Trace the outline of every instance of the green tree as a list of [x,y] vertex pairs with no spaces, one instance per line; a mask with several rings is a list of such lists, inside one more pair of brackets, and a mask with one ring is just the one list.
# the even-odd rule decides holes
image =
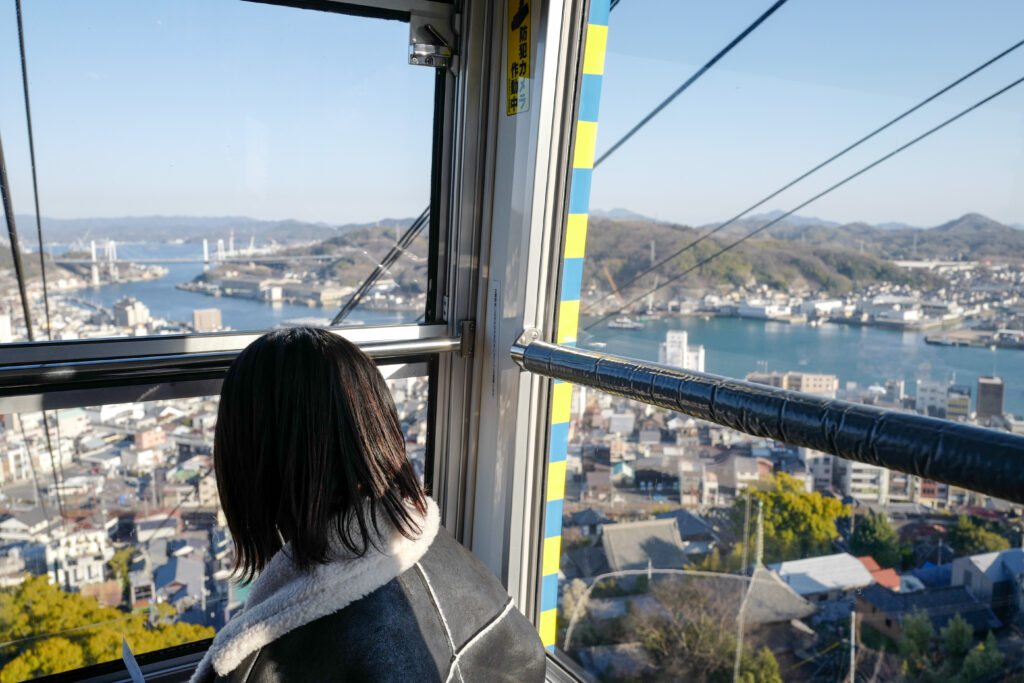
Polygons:
[[[641,642],[660,672],[652,680],[732,681],[737,644],[735,632],[736,616],[742,598],[743,588],[733,592],[708,589],[707,580],[695,576],[691,579],[676,578],[659,581],[652,586],[651,593],[662,608],[657,610],[630,608],[623,625],[622,632]],[[778,664],[770,650],[763,648],[756,653],[747,645],[741,654],[740,679],[746,683],[782,683]]]
[[909,671],[915,674],[927,671],[930,666],[930,647],[934,632],[931,620],[927,614],[916,608],[912,613],[904,617],[903,624],[903,637],[899,645],[900,653]]
[[146,613],[127,613],[115,608],[102,607],[96,600],[76,593],[69,593],[49,584],[47,576],[28,577],[21,585],[0,593],[0,642],[10,643],[0,649],[0,683],[19,680],[116,659],[120,656],[121,639],[125,638],[135,653],[142,653],[212,637],[214,629],[183,623],[151,624]]
[[984,643],[980,643],[969,652],[964,660],[962,668],[956,679],[959,683],[968,683],[1002,670],[1004,663],[1004,655],[999,651],[995,637],[990,631]]
[[944,653],[948,656],[957,660],[963,659],[968,654],[973,637],[973,628],[958,612],[940,631],[940,637]]
[[[764,561],[768,563],[821,555],[831,552],[831,540],[839,536],[835,523],[837,518],[849,515],[849,508],[836,499],[823,497],[817,492],[807,493],[802,482],[783,472],[761,481],[761,489],[751,490],[751,518],[750,537],[747,542],[752,544],[758,501],[762,503],[764,518]],[[742,496],[737,498],[731,513],[732,527],[738,538],[743,538],[745,501]]]
[[54,637],[42,641],[19,655],[7,664],[0,673],[0,683],[12,683],[82,667],[86,662],[82,647],[63,637]]
[[1009,542],[1003,537],[976,524],[963,514],[949,530],[948,535],[949,544],[958,556],[971,555],[1009,549]]
[[762,647],[756,654],[751,657],[744,656],[741,660],[741,680],[747,683],[782,683],[781,673],[777,660],[767,647]]
[[886,516],[882,513],[870,512],[857,521],[854,532],[851,538],[851,550],[854,555],[860,556],[867,555],[873,557],[882,568],[889,568],[895,566],[900,560],[900,549],[898,535]]

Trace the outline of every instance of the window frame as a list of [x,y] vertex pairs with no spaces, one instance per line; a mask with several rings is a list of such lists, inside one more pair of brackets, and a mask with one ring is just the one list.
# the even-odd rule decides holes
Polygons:
[[[226,332],[53,341],[17,342],[0,346],[0,413],[31,412],[83,406],[217,395],[229,361],[254,340],[271,329]],[[425,375],[428,379],[427,420],[424,479],[429,494],[461,500],[458,490],[433,491],[436,473],[447,470],[448,456],[434,457],[443,443],[436,436],[441,378],[461,367],[472,354],[472,327],[454,323],[449,319],[450,284],[455,274],[448,245],[460,242],[459,233],[449,227],[449,207],[457,193],[451,192],[451,169],[456,69],[436,69],[431,116],[430,216],[427,263],[427,299],[422,323],[370,326],[332,326],[327,328],[357,344],[378,362],[386,379]],[[336,2],[332,0],[246,0],[252,2],[409,23],[417,16],[433,17],[450,25],[455,21],[456,11],[452,3],[429,0],[366,0],[362,2]],[[186,680],[213,640],[207,639],[138,655],[138,662],[148,679]],[[126,681],[124,664],[118,659],[36,679],[42,681]],[[463,287],[471,281],[477,266],[457,266]]]

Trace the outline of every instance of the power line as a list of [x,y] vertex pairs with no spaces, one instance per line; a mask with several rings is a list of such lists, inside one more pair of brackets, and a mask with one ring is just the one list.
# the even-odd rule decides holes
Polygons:
[[340,325],[351,311],[355,309],[380,278],[401,255],[409,248],[420,231],[429,223],[430,207],[428,206],[410,226],[358,288],[331,321],[331,326]]
[[969,113],[1024,82],[1024,76],[972,105],[859,170],[815,195],[783,214],[733,242],[678,274],[629,301],[619,309],[609,313],[583,328],[587,330],[615,315],[632,304],[676,281],[698,268],[788,217],[794,213],[842,186],[938,131]]
[[[336,315],[331,322],[331,326],[340,325],[351,311],[357,306],[387,268],[405,251],[405,247],[399,249],[397,243],[381,263],[364,281]],[[429,205],[409,228],[400,242],[408,237],[408,243],[411,244],[412,240],[422,229],[429,217],[430,207]],[[610,0],[609,11],[614,10],[621,0]],[[424,313],[416,322],[421,322],[425,317]],[[780,0],[779,5],[786,1]]]
[[30,305],[26,289],[24,268],[21,257],[21,253],[7,175],[2,140],[0,140],[0,195],[6,220],[14,267],[23,308],[28,340],[35,341],[31,318]]
[[48,339],[52,339],[52,332],[48,294],[44,247],[39,204],[39,197],[34,146],[34,140],[30,105],[25,45],[23,25],[21,0],[15,0],[18,37],[19,41],[23,87],[32,180],[33,186],[34,202],[42,281],[43,297]]
[[762,23],[784,4],[788,0],[777,0],[774,4],[692,75],[680,86],[607,150],[594,162],[593,167],[595,168],[627,141],[677,97],[694,83],[722,58],[741,42]]
[[[645,269],[620,286],[620,290],[628,287],[646,275],[654,271],[746,215],[826,166],[882,132],[999,60],[1024,45],[1023,39],[965,74],[884,124],[831,156],[742,211],[658,262]],[[591,310],[601,301],[607,298],[607,295],[600,300],[583,308],[583,313]]]

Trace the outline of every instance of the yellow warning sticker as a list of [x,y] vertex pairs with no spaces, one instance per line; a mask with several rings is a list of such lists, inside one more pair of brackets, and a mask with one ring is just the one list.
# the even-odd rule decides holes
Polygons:
[[531,68],[530,61],[530,11],[529,0],[509,0],[508,7],[509,32],[508,37],[507,115],[511,116],[529,110],[529,88]]

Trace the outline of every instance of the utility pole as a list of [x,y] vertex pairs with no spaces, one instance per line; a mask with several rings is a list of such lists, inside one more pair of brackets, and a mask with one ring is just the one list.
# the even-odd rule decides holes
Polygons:
[[749,532],[750,518],[750,508],[751,502],[750,500],[749,489],[746,493],[744,520],[744,533],[742,551],[742,570],[745,575],[748,566],[749,544],[750,536]]
[[855,608],[851,611],[850,638],[850,683],[855,683],[856,663],[856,614]]

